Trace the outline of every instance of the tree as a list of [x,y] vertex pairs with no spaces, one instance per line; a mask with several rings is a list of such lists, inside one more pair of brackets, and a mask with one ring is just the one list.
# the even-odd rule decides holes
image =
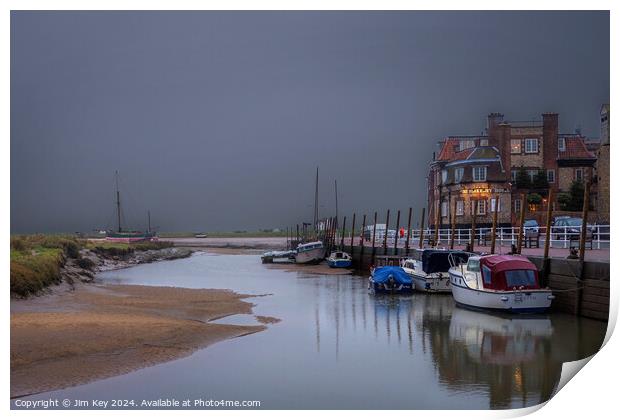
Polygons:
[[585,188],[583,182],[578,180],[574,180],[570,188],[571,202],[569,210],[574,211],[578,211],[582,210],[583,206],[584,198],[584,190]]
[[571,201],[572,199],[570,193],[562,192],[563,193],[559,193],[557,197],[557,201],[559,205],[561,210],[568,210],[571,205]]
[[517,188],[522,189],[530,188],[531,183],[530,180],[529,176],[527,172],[523,166],[521,166],[517,173],[516,178],[516,184]]
[[538,205],[542,203],[542,197],[540,194],[536,193],[531,193],[527,195],[527,200],[528,204],[531,204]]
[[545,171],[541,169],[537,172],[535,176],[532,184],[532,188],[537,189],[548,189],[549,185]]

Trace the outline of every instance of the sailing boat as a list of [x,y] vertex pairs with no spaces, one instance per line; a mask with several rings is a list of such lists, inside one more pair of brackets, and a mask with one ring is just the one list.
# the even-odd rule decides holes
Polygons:
[[[295,262],[299,264],[307,264],[318,263],[325,258],[325,249],[322,241],[317,241],[299,244],[296,249]],[[315,189],[314,218],[314,230],[316,234],[318,224],[318,166],[317,168],[316,174]]]
[[121,210],[120,193],[118,185],[118,171],[115,172],[116,182],[116,199],[117,221],[117,231],[110,230],[106,232],[106,241],[127,243],[143,241],[157,241],[158,239],[155,232],[151,230],[150,217],[150,210],[148,213],[148,230],[145,232],[127,229],[123,229],[121,223]]

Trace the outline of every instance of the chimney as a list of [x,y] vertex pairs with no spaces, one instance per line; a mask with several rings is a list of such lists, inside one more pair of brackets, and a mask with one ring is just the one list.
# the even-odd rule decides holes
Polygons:
[[503,122],[504,115],[500,113],[490,113],[487,118],[487,128],[488,142],[489,146],[494,146],[499,148],[498,129],[499,125]]
[[559,132],[558,127],[558,122],[559,118],[557,113],[542,113],[543,123],[543,161],[546,169],[552,169],[557,166],[558,150],[558,136]]

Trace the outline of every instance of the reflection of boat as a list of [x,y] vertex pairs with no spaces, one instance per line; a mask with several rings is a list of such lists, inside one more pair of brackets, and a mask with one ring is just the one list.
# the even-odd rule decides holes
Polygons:
[[402,265],[406,273],[412,278],[416,290],[426,292],[451,292],[450,281],[448,273],[451,264],[449,258],[453,261],[466,261],[469,255],[468,253],[457,251],[438,249],[426,249],[422,250],[413,250],[412,257],[405,260]]
[[327,260],[329,267],[336,268],[347,268],[351,266],[352,262],[351,256],[347,252],[335,251],[337,252],[332,252]]
[[375,292],[392,293],[402,293],[411,292],[413,289],[412,281],[408,274],[400,267],[388,266],[374,268],[369,279],[369,288]]
[[450,323],[449,336],[451,341],[462,342],[469,357],[479,362],[501,365],[510,365],[533,360],[542,349],[541,342],[552,335],[553,329],[550,319],[546,317],[512,318],[484,313],[476,313],[462,309],[454,308]]
[[456,262],[449,272],[453,297],[457,304],[473,308],[499,310],[518,313],[528,313],[543,312],[548,309],[554,297],[549,289],[540,287],[536,266],[525,257],[510,255],[490,255],[488,256],[471,256],[466,263]]
[[317,263],[323,260],[325,256],[325,249],[323,244],[320,240],[315,242],[311,242],[298,245],[296,250],[295,261],[297,263],[303,264],[312,263]]

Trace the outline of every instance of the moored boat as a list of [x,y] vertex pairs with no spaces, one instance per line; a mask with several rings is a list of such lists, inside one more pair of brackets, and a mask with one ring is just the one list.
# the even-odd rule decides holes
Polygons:
[[412,292],[413,286],[410,276],[404,271],[402,267],[394,266],[384,266],[374,268],[370,277],[369,278],[369,289],[377,293],[405,293]]
[[325,249],[323,243],[320,241],[316,241],[297,245],[295,257],[295,262],[301,264],[307,264],[318,263],[325,258]]
[[348,253],[340,251],[332,252],[327,260],[329,267],[336,268],[349,268],[352,264],[352,258]]
[[414,284],[415,290],[423,292],[440,292],[447,293],[451,292],[450,281],[448,271],[451,266],[451,261],[467,261],[470,254],[465,252],[441,249],[421,249],[412,251],[412,257],[405,260],[402,264],[403,269],[412,279]]
[[550,289],[540,287],[537,267],[525,257],[513,255],[489,255],[487,256],[472,256],[464,263],[456,262],[449,271],[450,280],[454,299],[457,304],[474,309],[506,311],[516,313],[537,313],[546,311],[554,298]]

